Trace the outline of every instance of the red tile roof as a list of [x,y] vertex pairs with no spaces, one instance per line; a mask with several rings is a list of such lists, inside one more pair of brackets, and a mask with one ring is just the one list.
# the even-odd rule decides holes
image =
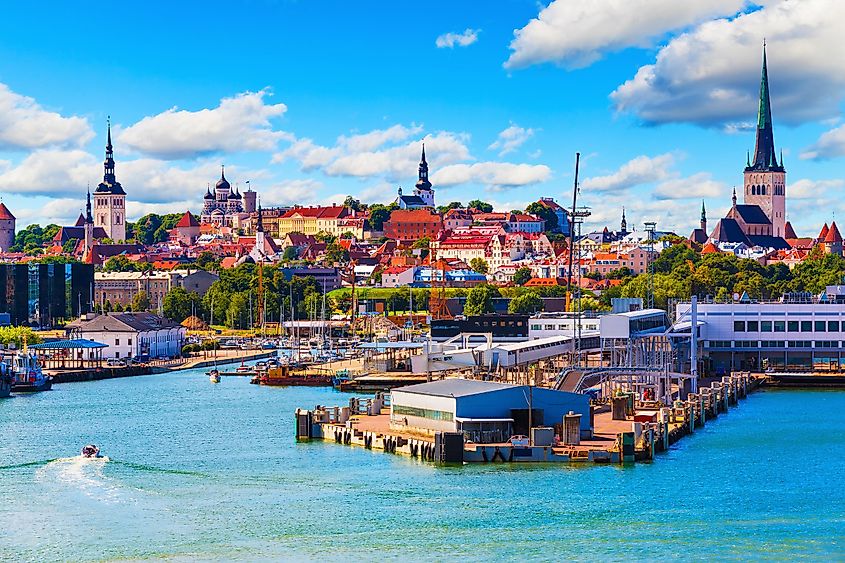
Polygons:
[[0,202],[0,220],[14,220],[16,219],[9,210],[4,203]]
[[191,211],[186,211],[184,215],[180,219],[175,226],[175,228],[200,227],[200,225],[194,217],[190,212]]

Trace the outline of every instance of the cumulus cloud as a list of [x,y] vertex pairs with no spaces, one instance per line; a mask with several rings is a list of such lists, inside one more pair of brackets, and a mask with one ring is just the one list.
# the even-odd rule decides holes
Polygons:
[[619,86],[610,96],[617,111],[631,113],[647,124],[685,122],[705,126],[739,126],[756,114],[759,93],[760,47],[764,34],[767,39],[771,98],[775,120],[797,123],[829,117],[836,114],[845,90],[845,52],[841,48],[842,21],[845,16],[845,3],[838,0],[810,0],[794,1],[770,0],[760,9],[731,18],[705,22],[673,39],[659,51],[654,63],[640,67],[634,77]]
[[670,176],[670,170],[676,160],[671,152],[653,157],[642,155],[637,157],[624,164],[616,171],[608,175],[587,178],[581,183],[581,187],[586,190],[600,192],[613,192],[639,185],[651,183],[665,179]]
[[539,183],[548,180],[551,174],[550,168],[545,165],[516,164],[504,162],[480,162],[472,164],[456,164],[447,166],[436,172],[432,180],[436,185],[447,186],[470,183],[481,184],[496,190]]
[[[421,140],[408,140],[423,131],[421,126],[394,126],[386,129],[348,136],[340,136],[333,146],[319,145],[309,138],[297,139],[286,149],[274,156],[273,162],[298,161],[303,171],[321,170],[326,176],[382,180],[388,182],[414,181],[421,151],[421,144],[425,143],[426,153],[432,176],[432,182],[443,187],[466,183],[482,184],[493,190],[542,182],[551,175],[548,166],[484,161],[476,163],[467,145],[470,137],[463,133],[443,131],[427,135]],[[525,141],[518,139],[506,139],[519,145]],[[529,138],[533,130],[524,130],[523,136]],[[395,188],[388,188],[387,193],[393,193]]]
[[509,127],[500,132],[497,139],[487,148],[491,150],[499,150],[499,156],[503,156],[509,153],[514,152],[532,137],[536,131],[531,128],[524,128],[512,123]]
[[93,138],[94,133],[85,118],[73,116],[67,117],[43,108],[32,98],[12,92],[7,85],[0,83],[0,149],[14,150],[43,148],[52,146],[75,147],[83,145]]
[[421,141],[407,139],[422,132],[421,126],[406,127],[399,125],[382,130],[375,130],[367,133],[339,137],[333,146],[320,145],[308,138],[296,139],[288,148],[273,156],[273,162],[298,161],[302,170],[307,172],[320,169],[329,176],[371,178],[380,176],[392,182],[413,176],[420,159],[422,141],[426,144],[428,162],[432,166],[440,166],[469,159],[469,150],[466,145],[466,136],[462,134],[443,132],[425,136]]
[[795,199],[810,199],[817,203],[823,194],[833,193],[845,187],[845,180],[839,179],[817,180],[801,179],[791,183],[787,187],[787,196],[790,200]]
[[688,177],[681,177],[671,178],[660,183],[656,186],[652,193],[654,198],[662,200],[668,199],[672,200],[694,198],[698,199],[703,198],[715,198],[726,193],[727,185],[721,182],[712,179],[709,173],[701,172]]
[[[296,179],[294,180],[285,180],[278,182],[274,182],[267,186],[262,187],[259,191],[262,205],[268,207],[281,205],[304,204],[313,204],[315,200],[316,195],[323,186],[321,182],[311,179]],[[345,197],[340,199],[341,203]]]
[[443,34],[437,37],[435,43],[437,48],[454,48],[455,46],[466,47],[476,42],[478,38],[478,34],[482,30],[476,30],[468,28],[462,33],[451,32]]
[[546,62],[554,62],[568,68],[577,68],[587,66],[600,59],[603,53],[633,47],[647,47],[667,32],[679,30],[715,17],[735,14],[747,5],[747,0],[593,0],[587,3],[580,0],[554,0],[523,28],[514,31],[515,36],[510,45],[512,52],[504,67],[518,68]]
[[230,98],[223,98],[217,108],[195,111],[181,110],[174,107],[162,113],[144,118],[122,132],[119,137],[120,142],[142,153],[166,160],[192,158],[218,153],[232,153],[252,150],[261,151],[275,150],[279,140],[291,138],[289,134],[273,129],[272,120],[283,115],[288,108],[283,104],[267,104],[265,98],[270,96],[269,89],[256,92],[245,92]]
[[821,160],[845,156],[845,124],[824,132],[813,145],[800,154],[800,158],[805,159]]
[[[86,186],[90,184],[92,191],[101,180],[103,173],[102,162],[89,153],[79,150],[37,150],[30,154],[16,165],[7,167],[0,172],[0,191],[57,197],[84,198]],[[203,194],[205,186],[219,177],[219,166],[211,161],[204,161],[188,167],[176,166],[161,160],[143,158],[117,162],[116,174],[127,193],[127,200],[139,203],[164,203],[181,201],[186,195],[195,196],[197,202]],[[227,176],[233,184],[240,178],[261,179],[267,174],[258,170],[244,170],[234,167],[227,167]]]

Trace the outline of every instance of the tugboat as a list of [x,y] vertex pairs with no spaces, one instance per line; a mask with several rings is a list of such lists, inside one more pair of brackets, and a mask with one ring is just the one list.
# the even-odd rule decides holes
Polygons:
[[81,451],[81,456],[85,458],[100,458],[99,452],[101,452],[97,446],[92,444],[88,444],[83,447]]
[[29,353],[24,344],[24,349],[16,353],[12,361],[12,392],[37,392],[50,390],[52,385],[52,377],[43,374],[42,369],[35,356]]

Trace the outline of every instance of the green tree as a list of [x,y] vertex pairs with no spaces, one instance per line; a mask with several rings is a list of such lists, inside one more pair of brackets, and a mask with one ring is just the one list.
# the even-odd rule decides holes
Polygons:
[[452,209],[458,209],[462,208],[462,203],[458,201],[453,201],[448,204],[437,208],[437,212],[441,214],[445,213]]
[[335,242],[332,242],[327,245],[324,257],[327,262],[332,263],[341,263],[349,261],[349,251]]
[[196,292],[189,292],[181,287],[173,287],[165,296],[162,303],[162,310],[164,316],[177,322],[181,322],[195,311],[201,314],[202,301]]
[[555,231],[559,230],[558,219],[556,213],[551,209],[538,202],[534,202],[525,207],[525,212],[539,217],[545,221],[545,231]]
[[62,246],[62,252],[65,254],[72,254],[75,250],[78,244],[79,240],[74,238],[66,241]]
[[298,252],[296,247],[292,246],[285,247],[282,257],[282,262],[290,262],[294,261],[298,259]]
[[216,271],[220,269],[220,261],[209,251],[201,251],[198,255],[194,263],[194,267],[208,271]]
[[494,210],[492,204],[476,199],[475,199],[468,202],[467,207],[477,209],[485,213],[490,213]]
[[508,308],[508,312],[514,314],[533,314],[543,309],[543,302],[539,295],[533,291],[529,291],[512,299],[509,303]]
[[332,235],[325,231],[320,231],[313,236],[318,241],[328,243],[332,243],[336,241],[336,236]]
[[369,215],[368,222],[371,230],[378,231],[383,231],[383,223],[389,218],[392,211],[399,208],[395,202],[393,202],[388,205],[376,204],[369,206]]
[[146,292],[142,290],[133,296],[132,301],[132,310],[139,312],[146,311],[150,309],[151,305],[149,298]]
[[102,268],[104,272],[133,272],[142,270],[139,263],[131,261],[125,256],[121,255],[110,257],[105,263]]
[[494,312],[493,299],[500,296],[499,291],[494,287],[488,284],[482,284],[472,288],[467,295],[466,301],[464,307],[464,315],[480,315]]
[[515,271],[512,279],[514,284],[522,286],[530,280],[533,276],[531,269],[527,267],[522,266]]
[[483,274],[487,274],[489,269],[489,265],[484,259],[479,257],[476,257],[471,260],[469,264],[472,269],[476,272]]
[[360,200],[354,198],[354,197],[350,195],[346,197],[343,203],[344,206],[356,211],[361,211],[361,204]]

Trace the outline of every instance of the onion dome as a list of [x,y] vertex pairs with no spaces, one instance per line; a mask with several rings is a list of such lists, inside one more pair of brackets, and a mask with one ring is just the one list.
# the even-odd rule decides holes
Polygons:
[[233,199],[238,200],[242,199],[242,197],[237,190],[237,187],[234,192],[229,196],[229,199]]
[[224,172],[224,168],[221,166],[221,178],[216,182],[215,188],[219,190],[221,189],[228,190],[231,188],[230,184],[225,178]]
[[207,192],[204,196],[204,199],[207,200],[211,200],[215,199],[215,196],[210,192],[210,188],[207,187]]

